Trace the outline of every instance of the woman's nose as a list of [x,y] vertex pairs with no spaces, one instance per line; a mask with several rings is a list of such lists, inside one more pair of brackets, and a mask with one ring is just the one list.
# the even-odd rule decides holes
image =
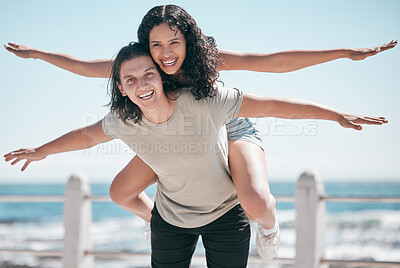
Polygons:
[[162,55],[165,57],[168,57],[172,52],[170,48],[168,47],[164,47],[162,51]]

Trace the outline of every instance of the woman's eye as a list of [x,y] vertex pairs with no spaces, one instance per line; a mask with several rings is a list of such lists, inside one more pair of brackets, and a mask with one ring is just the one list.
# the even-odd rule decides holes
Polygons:
[[157,43],[155,43],[151,46],[154,47],[159,47],[161,45]]
[[127,81],[128,83],[133,82],[136,80],[133,78],[129,78]]

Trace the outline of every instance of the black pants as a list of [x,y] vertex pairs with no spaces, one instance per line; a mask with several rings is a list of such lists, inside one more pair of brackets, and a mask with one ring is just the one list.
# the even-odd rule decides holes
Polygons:
[[238,205],[232,209],[218,219],[204,226],[197,228],[180,228],[169,224],[162,219],[155,206],[152,212],[151,227],[151,262],[153,268],[188,268],[200,234],[205,248],[206,256],[207,266],[211,268],[218,267],[227,267],[231,268],[238,267],[246,267],[249,253],[250,229],[249,221],[240,205]]

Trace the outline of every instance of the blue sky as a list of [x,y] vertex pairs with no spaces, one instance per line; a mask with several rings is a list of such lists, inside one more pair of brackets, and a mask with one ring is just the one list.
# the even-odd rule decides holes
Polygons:
[[[325,180],[400,180],[400,143],[398,139],[400,131],[400,80],[399,75],[400,47],[360,62],[343,59],[298,71],[284,74],[255,73],[242,71],[222,72],[221,77],[227,87],[237,87],[245,91],[259,94],[307,99],[351,113],[387,117],[391,122],[383,127],[366,126],[362,132],[342,128],[335,122],[316,122],[311,120],[295,121],[268,119],[256,120],[263,134],[270,180],[295,180],[303,170],[314,170]],[[184,8],[196,19],[205,34],[215,36],[219,48],[253,52],[270,52],[294,49],[316,49],[377,46],[400,37],[400,1],[212,1],[173,1]],[[0,150],[3,154],[15,149],[38,146],[71,130],[101,119],[107,112],[107,79],[85,78],[59,69],[39,60],[26,60],[18,58],[0,48],[0,75],[2,80]],[[0,37],[2,43],[14,41],[45,50],[66,53],[88,59],[113,57],[122,46],[136,39],[136,30],[142,18],[151,7],[170,2],[156,1],[1,1],[0,6]],[[0,181],[29,182],[47,181],[64,182],[73,171],[83,171],[94,181],[111,181],[113,177],[134,155],[120,142],[113,142],[90,150],[51,156],[43,161],[34,163],[23,173],[4,162],[0,162]]]

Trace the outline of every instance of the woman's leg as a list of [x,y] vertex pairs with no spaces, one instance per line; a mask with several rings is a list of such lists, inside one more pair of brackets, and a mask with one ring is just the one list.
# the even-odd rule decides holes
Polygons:
[[276,218],[275,200],[270,191],[267,174],[265,153],[258,145],[244,140],[229,140],[229,162],[232,178],[236,188],[238,198],[249,219],[260,224],[265,229],[270,229],[274,227]]
[[149,186],[157,181],[157,177],[153,170],[136,155],[118,174],[114,179],[110,187],[110,196],[113,202],[122,208],[144,219],[146,222],[150,222],[151,216],[151,212],[153,208],[153,202],[143,191]]
[[246,118],[236,118],[227,124],[228,139],[229,145],[229,163],[232,177],[237,193],[240,202],[248,217],[253,221],[258,223],[256,241],[257,251],[260,257],[266,260],[270,260],[277,256],[279,247],[280,232],[276,217],[275,199],[270,192],[266,167],[266,161],[261,139],[258,134],[258,131],[250,120]]

